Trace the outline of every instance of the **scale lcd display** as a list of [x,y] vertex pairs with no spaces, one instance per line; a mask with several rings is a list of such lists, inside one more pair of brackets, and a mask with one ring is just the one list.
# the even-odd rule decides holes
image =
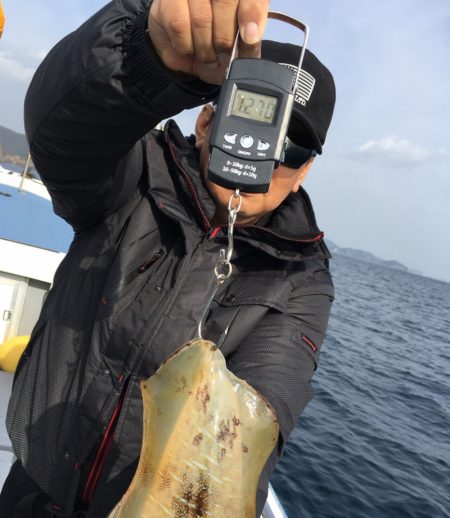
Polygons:
[[273,122],[278,102],[277,97],[270,96],[257,93],[241,89],[237,89],[235,93],[234,100],[232,105],[231,114],[240,117],[269,124]]

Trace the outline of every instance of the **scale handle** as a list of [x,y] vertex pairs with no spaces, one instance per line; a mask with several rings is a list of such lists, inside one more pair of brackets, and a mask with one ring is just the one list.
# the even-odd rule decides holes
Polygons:
[[[306,24],[295,18],[280,12],[273,11],[269,11],[268,16],[269,19],[275,19],[289,24],[299,29],[303,32],[304,36],[303,42],[298,65],[297,76],[292,88],[293,93],[300,79],[302,66],[309,35],[309,28]],[[230,59],[230,63],[226,75],[226,79],[228,79],[232,63],[236,58],[237,51],[240,32],[238,28],[238,30]]]

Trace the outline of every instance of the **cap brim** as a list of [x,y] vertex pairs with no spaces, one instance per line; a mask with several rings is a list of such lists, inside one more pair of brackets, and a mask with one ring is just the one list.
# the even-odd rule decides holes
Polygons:
[[314,149],[318,154],[322,154],[322,145],[318,136],[313,126],[306,116],[295,111],[292,115],[288,131],[289,138],[295,143],[303,147]]

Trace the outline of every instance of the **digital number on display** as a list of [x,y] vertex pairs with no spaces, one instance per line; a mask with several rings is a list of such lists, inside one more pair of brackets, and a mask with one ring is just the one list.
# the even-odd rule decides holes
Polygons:
[[240,117],[271,124],[273,121],[278,101],[276,97],[259,94],[240,89],[237,89],[235,95],[232,107],[231,114]]

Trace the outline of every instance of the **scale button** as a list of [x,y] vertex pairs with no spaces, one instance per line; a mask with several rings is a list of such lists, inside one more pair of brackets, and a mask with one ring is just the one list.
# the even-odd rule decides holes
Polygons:
[[259,139],[258,145],[257,147],[258,151],[266,151],[270,148],[270,144],[268,141],[263,139]]
[[248,135],[243,135],[245,136],[241,137],[240,142],[241,146],[245,149],[248,149],[252,147],[254,143],[254,140],[252,136]]
[[229,133],[225,134],[224,138],[227,142],[231,144],[235,144],[236,143],[237,133]]

